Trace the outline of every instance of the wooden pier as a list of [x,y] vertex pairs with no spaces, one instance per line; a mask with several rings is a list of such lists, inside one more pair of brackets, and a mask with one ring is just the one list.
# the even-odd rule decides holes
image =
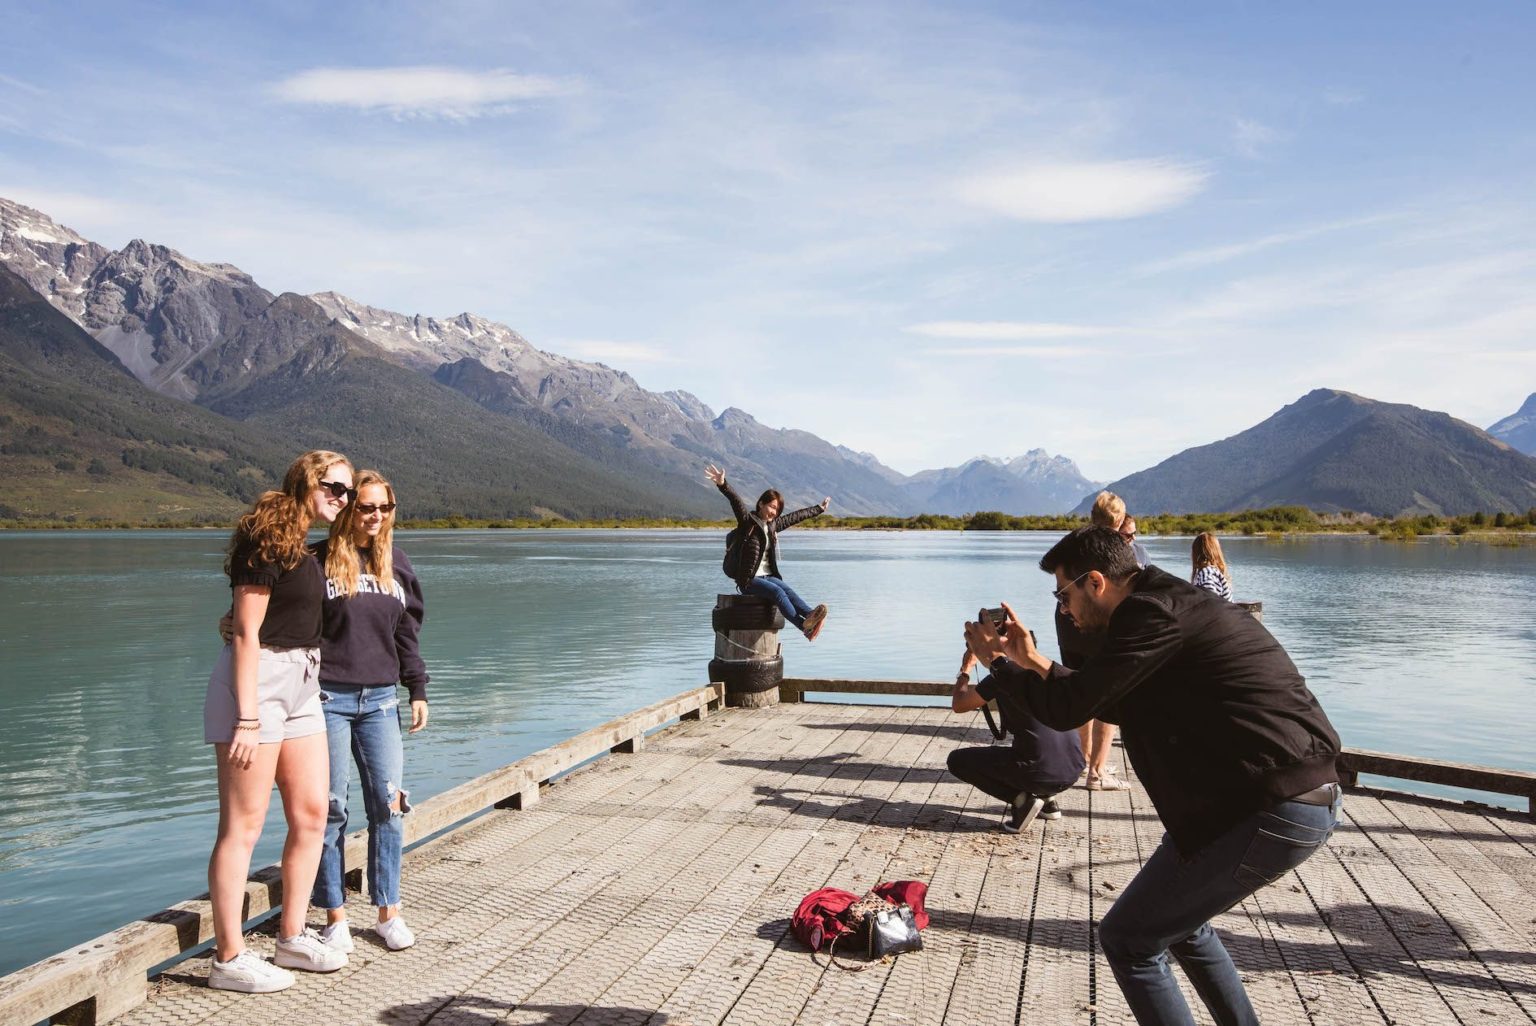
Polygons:
[[[359,896],[350,907],[357,947],[349,966],[331,975],[300,974],[296,987],[275,995],[237,995],[206,988],[207,956],[181,961],[143,988],[144,970],[209,936],[206,902],[190,902],[0,981],[0,1023],[116,1021],[126,1025],[202,1023],[667,1026],[717,1024],[1104,1024],[1132,1022],[1095,940],[1094,927],[1162,833],[1144,793],[1070,790],[1057,799],[1066,815],[1015,837],[997,832],[1001,806],[945,772],[949,750],[990,740],[981,719],[940,709],[795,701],[765,709],[722,709],[714,687],[688,692],[432,799],[411,815],[411,837],[424,837],[484,808],[491,811],[414,849],[405,860],[404,906],[420,941],[409,951],[387,952],[368,929],[373,912]],[[1518,812],[1356,789],[1345,797],[1345,821],[1326,850],[1217,920],[1266,1024],[1536,1024],[1536,822]],[[930,882],[927,948],[857,974],[830,969],[789,936],[788,917],[803,894],[826,884],[861,892],[878,881],[907,878]],[[280,899],[269,870],[251,884],[252,915]],[[871,688],[847,682],[785,681],[784,695]],[[885,690],[947,694],[945,686],[902,683]],[[252,934],[252,947],[270,956],[271,928]],[[1536,777],[1494,774],[1517,793]],[[598,753],[607,756],[547,784],[557,774]]]

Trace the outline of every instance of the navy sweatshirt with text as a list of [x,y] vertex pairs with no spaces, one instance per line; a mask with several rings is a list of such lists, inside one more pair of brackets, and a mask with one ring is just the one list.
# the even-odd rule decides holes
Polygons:
[[[399,682],[409,690],[411,700],[425,700],[429,676],[419,651],[419,632],[425,614],[421,587],[408,558],[399,548],[392,548],[393,580],[382,586],[372,574],[362,573],[357,593],[349,597],[341,594],[335,582],[327,579],[323,613],[320,678],[326,684],[379,686]],[[326,558],[328,542],[322,541],[312,546],[322,567]]]

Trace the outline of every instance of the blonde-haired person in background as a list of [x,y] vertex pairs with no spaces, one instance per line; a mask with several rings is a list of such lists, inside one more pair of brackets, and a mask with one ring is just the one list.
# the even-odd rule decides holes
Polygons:
[[[1091,719],[1077,729],[1086,761],[1086,786],[1092,790],[1124,790],[1130,786],[1120,779],[1109,762],[1115,735],[1115,724]],[[1128,516],[1125,500],[1110,491],[1101,491],[1095,498],[1089,513],[1091,525],[1117,530],[1132,548],[1139,566],[1147,562],[1145,550],[1135,539],[1135,520]],[[1055,611],[1055,623],[1062,664],[1070,668],[1078,668],[1095,648],[1094,641],[1080,632],[1059,606]]]
[[419,632],[425,615],[421,586],[406,554],[392,544],[397,502],[392,485],[376,470],[363,469],[357,476],[357,501],[333,522],[328,539],[313,548],[326,573],[320,682],[330,755],[330,805],[320,863],[310,903],[326,910],[328,922],[320,938],[334,951],[349,952],[353,947],[345,906],[343,853],[347,828],[350,767],[356,761],[368,825],[367,878],[371,901],[377,911],[376,932],[390,951],[413,946],[416,938],[399,913],[403,817],[409,809],[408,791],[402,785],[404,756],[399,717],[398,684],[409,689],[412,734],[424,728],[429,720],[426,687],[429,677],[419,651]]
[[305,907],[300,902],[284,901],[274,965],[246,950],[242,928],[246,880],[254,848],[261,834],[274,782],[281,794],[288,830],[281,863],[284,894],[308,894],[316,874],[325,827],[328,772],[326,721],[320,702],[319,669],[324,575],[307,546],[307,533],[313,521],[333,522],[355,494],[351,464],[340,453],[313,450],[299,457],[287,470],[281,490],[265,492],[236,524],[224,563],[233,593],[232,632],[209,679],[204,712],[205,742],[215,746],[219,797],[218,833],[209,862],[209,886],[215,941],[209,987],[244,992],[273,992],[293,984],[290,968],[331,972],[347,964],[347,955],[329,949],[304,925]]
[[1194,538],[1191,549],[1192,565],[1191,583],[1220,596],[1229,602],[1234,601],[1230,575],[1218,538],[1208,532],[1202,532]]

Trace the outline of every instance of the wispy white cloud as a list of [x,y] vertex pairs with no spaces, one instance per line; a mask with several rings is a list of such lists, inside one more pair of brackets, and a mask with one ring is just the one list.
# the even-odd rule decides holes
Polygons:
[[1253,119],[1240,117],[1235,120],[1232,136],[1233,144],[1240,155],[1254,160],[1263,155],[1265,151],[1284,138],[1283,134],[1274,128]]
[[508,69],[473,71],[435,65],[379,68],[317,68],[300,72],[270,86],[273,95],[286,102],[384,112],[402,117],[434,117],[461,119],[508,112],[520,103],[571,93],[578,87],[573,82],[539,75],[518,74]]
[[42,97],[48,95],[46,90],[23,80],[4,74],[0,74],[0,85],[24,92],[37,97]]
[[1058,223],[1129,219],[1157,213],[1184,204],[1203,189],[1210,174],[1198,166],[1167,160],[1146,160],[1037,163],[970,177],[957,184],[957,194],[962,201],[1001,216],[1024,221]]
[[1059,359],[1070,359],[1101,355],[1102,350],[1090,347],[1039,345],[962,346],[936,347],[923,350],[922,355],[945,357],[993,357]]
[[1136,269],[1137,274],[1150,275],[1173,271],[1181,271],[1214,265],[1280,246],[1313,238],[1325,234],[1384,223],[1396,219],[1397,214],[1381,214],[1314,225],[1291,231],[1272,233],[1238,243],[1192,250],[1167,258],[1147,263]]
[[977,321],[936,321],[915,324],[903,329],[910,333],[932,338],[995,341],[1020,341],[1038,339],[1096,337],[1116,333],[1121,329],[1115,327],[1039,322]]

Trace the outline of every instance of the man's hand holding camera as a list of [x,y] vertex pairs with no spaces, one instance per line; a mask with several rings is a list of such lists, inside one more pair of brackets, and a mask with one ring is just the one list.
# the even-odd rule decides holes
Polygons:
[[981,610],[977,620],[965,623],[964,634],[967,647],[981,665],[990,666],[1000,655],[1022,667],[1033,670],[1043,677],[1053,664],[1041,654],[1035,646],[1032,632],[1025,628],[1007,602],[1000,606],[1002,617],[995,620],[996,610]]

